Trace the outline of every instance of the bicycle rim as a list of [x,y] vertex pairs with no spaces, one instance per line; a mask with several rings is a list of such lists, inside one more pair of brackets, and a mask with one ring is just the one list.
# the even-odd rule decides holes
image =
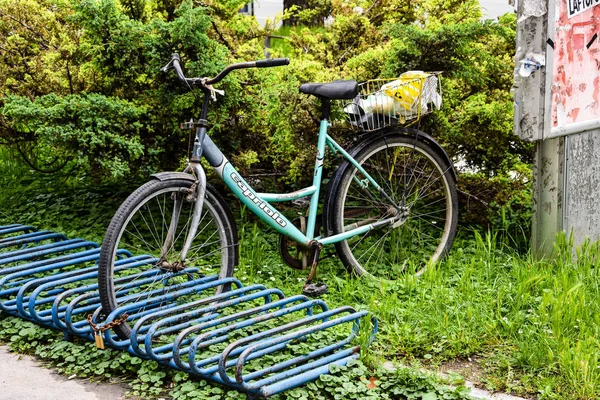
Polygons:
[[355,157],[369,175],[373,177],[401,210],[397,210],[372,184],[368,184],[365,176],[354,167],[349,167],[341,180],[336,195],[335,220],[333,224],[336,233],[345,232],[353,228],[370,224],[388,218],[397,217],[396,223],[356,236],[337,244],[336,248],[344,264],[361,276],[367,275],[378,279],[393,280],[406,273],[421,274],[429,264],[438,260],[445,255],[454,240],[457,218],[457,197],[455,183],[449,166],[425,143],[407,137],[381,138],[369,145]]
[[[181,264],[181,252],[190,229],[194,200],[188,197],[191,182],[181,181],[160,182],[155,180],[143,186],[130,196],[116,214],[108,229],[102,249],[109,254],[110,264],[101,258],[100,288],[104,311],[106,315],[116,308],[139,302],[148,303],[134,312],[141,316],[146,311],[163,306],[163,301],[155,300],[171,293],[177,293],[178,302],[188,302],[217,293],[225,288],[217,285],[200,293],[190,289],[206,282],[206,277],[217,274],[222,277],[232,276],[236,258],[235,228],[220,200],[208,191],[205,200],[198,228],[185,262]],[[122,339],[129,335],[131,322],[137,315],[132,315],[129,323],[116,327],[115,331]],[[128,250],[132,255],[123,258],[116,249]],[[174,226],[172,240],[167,240],[170,226]],[[177,209],[180,215],[173,224],[173,216]],[[165,247],[165,241],[171,243]]]

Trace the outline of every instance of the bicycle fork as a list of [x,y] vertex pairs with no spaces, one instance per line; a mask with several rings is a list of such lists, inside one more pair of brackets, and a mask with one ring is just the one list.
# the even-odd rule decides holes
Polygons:
[[192,161],[184,172],[193,172],[196,178],[195,183],[191,186],[191,191],[187,193],[186,197],[179,195],[175,195],[172,216],[165,241],[161,250],[161,263],[166,261],[166,255],[173,245],[176,229],[178,225],[183,201],[194,201],[193,211],[191,223],[179,260],[169,266],[176,272],[185,268],[185,262],[193,241],[196,235],[201,216],[206,190],[206,174],[200,163]]

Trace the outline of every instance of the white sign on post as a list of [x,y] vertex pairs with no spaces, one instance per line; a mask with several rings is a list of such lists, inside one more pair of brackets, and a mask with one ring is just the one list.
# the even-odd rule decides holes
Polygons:
[[552,39],[549,53],[552,62],[551,85],[551,113],[549,137],[563,136],[569,134],[578,133],[600,127],[600,71],[598,67],[600,60],[600,0],[557,0],[555,20],[548,36]]
[[568,0],[568,19],[575,16],[597,5],[600,5],[600,0]]

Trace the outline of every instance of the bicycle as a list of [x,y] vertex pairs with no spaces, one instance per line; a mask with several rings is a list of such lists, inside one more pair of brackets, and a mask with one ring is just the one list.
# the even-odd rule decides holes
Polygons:
[[[419,273],[446,254],[454,239],[457,220],[456,176],[449,158],[433,138],[415,128],[379,127],[352,149],[346,150],[328,134],[332,100],[350,101],[359,95],[358,82],[351,80],[304,84],[299,91],[321,99],[321,115],[313,180],[311,186],[289,193],[258,193],[252,188],[208,136],[208,109],[217,92],[213,87],[232,71],[238,69],[283,66],[289,64],[289,59],[270,59],[229,65],[214,78],[188,78],[183,74],[178,54],[161,71],[173,69],[190,90],[197,88],[204,94],[200,119],[184,124],[184,128],[195,129],[195,135],[191,157],[184,172],[163,172],[152,175],[152,179],[132,193],[119,208],[107,229],[99,262],[99,288],[103,312],[107,315],[116,308],[121,300],[131,299],[132,286],[114,265],[119,247],[125,248],[136,254],[148,254],[154,256],[148,266],[158,274],[141,275],[146,281],[138,296],[151,296],[166,290],[163,286],[184,282],[216,270],[220,278],[231,277],[238,262],[238,244],[235,220],[223,199],[214,188],[206,183],[206,176],[200,162],[203,156],[231,191],[244,205],[283,237],[282,252],[287,263],[297,268],[311,268],[304,289],[312,295],[325,292],[326,286],[312,282],[322,247],[332,245],[343,264],[359,276],[392,279],[403,273]],[[330,179],[325,194],[320,221],[317,221],[326,147],[343,160]],[[309,198],[307,216],[294,224],[272,203],[294,201]],[[122,339],[130,336],[131,328],[125,323],[112,328]],[[296,248],[302,255],[294,258],[289,248]],[[216,292],[228,290],[227,284],[215,287]]]

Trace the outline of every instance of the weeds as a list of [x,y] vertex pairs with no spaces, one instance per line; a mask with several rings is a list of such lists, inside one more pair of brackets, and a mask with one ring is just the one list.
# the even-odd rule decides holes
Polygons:
[[[332,398],[336,388],[346,387],[343,398],[366,398],[376,392],[363,392],[363,386],[368,385],[383,398],[404,398],[394,392],[386,382],[407,385],[411,391],[417,385],[409,373],[392,376],[379,370],[377,364],[382,360],[398,361],[411,367],[432,369],[457,359],[476,358],[482,370],[481,383],[490,389],[537,396],[542,399],[591,399],[600,397],[600,374],[598,350],[600,346],[600,282],[596,268],[600,254],[599,244],[587,242],[573,252],[571,236],[562,235],[557,238],[552,259],[536,260],[529,254],[521,255],[514,250],[517,240],[502,232],[478,232],[462,231],[459,235],[450,256],[442,262],[431,266],[422,276],[404,275],[394,282],[376,282],[356,278],[344,270],[337,257],[325,259],[319,265],[319,278],[329,284],[329,293],[322,298],[332,307],[346,305],[373,312],[379,320],[379,334],[358,369],[368,371],[359,373],[352,368],[313,384],[319,389],[312,398]],[[13,169],[11,174],[20,178],[23,185],[11,185],[0,197],[0,224],[27,223],[45,229],[56,229],[71,236],[100,240],[113,212],[130,188],[105,186],[90,188],[67,180],[64,186],[52,186],[42,177],[33,177]],[[288,295],[299,294],[307,271],[297,271],[283,265],[277,253],[277,235],[251,220],[242,208],[240,228],[241,260],[235,275],[247,284],[258,282],[281,289]],[[178,399],[190,399],[202,393],[207,398],[230,398],[232,392],[217,393],[220,389],[176,372],[145,366],[142,379],[138,368],[121,370],[120,353],[111,353],[108,368],[104,363],[102,376],[126,373],[133,377],[131,392],[151,396],[159,389]],[[26,343],[41,342],[49,338],[31,339],[31,334],[39,334],[43,329],[29,326],[23,330],[0,334],[17,351],[32,351]],[[64,372],[90,376],[91,372],[77,367],[79,358],[73,363],[61,358],[54,361]],[[73,351],[70,345],[61,344],[60,337],[53,346],[34,352],[47,357]],[[89,358],[97,361],[93,348],[78,343]],[[301,398],[308,392],[299,389],[289,392],[288,398]],[[436,385],[430,378],[424,378],[423,385],[431,388]],[[357,340],[365,343],[369,339],[362,334]],[[122,364],[136,365],[132,358]],[[7,324],[14,325],[16,320],[9,318]]]

